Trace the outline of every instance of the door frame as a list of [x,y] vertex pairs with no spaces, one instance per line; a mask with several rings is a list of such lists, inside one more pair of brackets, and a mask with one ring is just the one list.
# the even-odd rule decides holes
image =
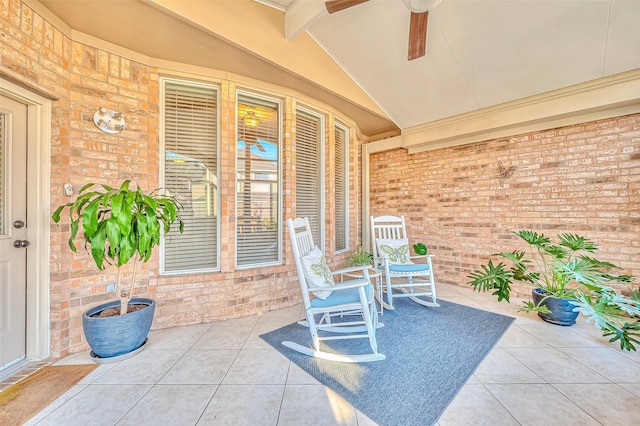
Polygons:
[[27,269],[26,356],[28,360],[40,360],[48,357],[50,352],[50,319],[49,315],[50,259],[50,171],[51,119],[51,100],[5,79],[1,79],[0,94],[26,104],[27,108],[27,178],[28,185],[27,204],[27,238],[30,242],[27,260]]

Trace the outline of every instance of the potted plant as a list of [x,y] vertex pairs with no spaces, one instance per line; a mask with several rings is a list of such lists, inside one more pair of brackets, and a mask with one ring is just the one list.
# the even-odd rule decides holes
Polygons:
[[[89,183],[83,186],[75,200],[58,207],[52,215],[53,222],[60,223],[62,211],[68,208],[70,233],[69,246],[73,252],[78,251],[74,242],[81,228],[85,251],[89,253],[99,270],[104,270],[105,263],[114,265],[117,269],[117,281],[116,294],[120,300],[97,306],[83,313],[83,326],[85,335],[94,355],[100,359],[118,357],[137,350],[145,342],[153,320],[155,300],[143,298],[132,299],[138,264],[147,262],[151,257],[154,247],[160,244],[161,236],[169,231],[172,223],[179,222],[179,232],[183,232],[184,224],[178,215],[182,206],[173,196],[161,194],[156,190],[146,195],[140,188],[130,189],[130,180],[125,180],[118,189],[102,184]],[[123,267],[131,263],[133,268],[128,284],[123,282]]]
[[515,250],[511,252],[503,252],[495,255],[510,261],[508,267],[503,261],[496,265],[490,260],[468,276],[471,280],[469,284],[477,291],[491,291],[498,297],[498,301],[504,300],[509,301],[512,283],[521,283],[533,286],[533,301],[525,301],[521,311],[536,312],[546,321],[562,325],[570,325],[575,323],[575,318],[581,313],[607,336],[611,336],[610,343],[619,340],[621,349],[635,350],[634,344],[640,343],[640,295],[638,290],[632,291],[628,297],[618,293],[609,285],[615,283],[630,283],[634,279],[629,275],[616,275],[614,271],[621,269],[614,264],[596,259],[590,255],[597,251],[597,246],[593,241],[575,234],[564,233],[557,236],[557,243],[542,234],[527,230],[521,230],[516,234],[529,245],[529,259],[525,250]]
[[366,251],[361,247],[359,247],[351,253],[347,258],[345,262],[345,267],[361,266],[370,265],[373,267],[373,253]]

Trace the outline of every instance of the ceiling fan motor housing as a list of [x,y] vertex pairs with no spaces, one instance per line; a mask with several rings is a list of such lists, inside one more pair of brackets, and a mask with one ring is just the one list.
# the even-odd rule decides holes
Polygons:
[[403,0],[407,8],[411,11],[416,13],[420,13],[428,11],[432,9],[438,5],[442,0]]

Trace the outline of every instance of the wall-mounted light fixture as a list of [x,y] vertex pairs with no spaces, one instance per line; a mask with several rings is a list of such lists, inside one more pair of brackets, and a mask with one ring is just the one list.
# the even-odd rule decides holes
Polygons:
[[112,134],[117,133],[125,129],[126,124],[122,113],[104,107],[100,107],[95,113],[93,117],[93,120],[96,126],[101,130],[106,133],[110,133]]
[[252,128],[256,128],[261,122],[260,118],[255,115],[255,111],[247,111],[245,115],[241,118],[246,127]]

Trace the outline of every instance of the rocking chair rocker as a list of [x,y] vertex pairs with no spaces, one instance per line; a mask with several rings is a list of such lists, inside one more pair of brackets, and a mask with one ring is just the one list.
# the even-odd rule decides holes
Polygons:
[[[378,315],[374,297],[374,292],[368,276],[367,266],[348,268],[332,272],[328,268],[321,251],[315,246],[307,217],[286,220],[306,312],[306,320],[298,323],[309,328],[313,344],[312,348],[290,341],[282,341],[283,345],[306,355],[339,362],[368,362],[382,360],[386,357],[377,351],[376,330],[384,325],[378,322]],[[367,338],[372,352],[361,354],[345,354],[324,351],[321,345],[321,341],[348,339]],[[362,278],[334,283],[333,277],[353,273],[361,274]]]

